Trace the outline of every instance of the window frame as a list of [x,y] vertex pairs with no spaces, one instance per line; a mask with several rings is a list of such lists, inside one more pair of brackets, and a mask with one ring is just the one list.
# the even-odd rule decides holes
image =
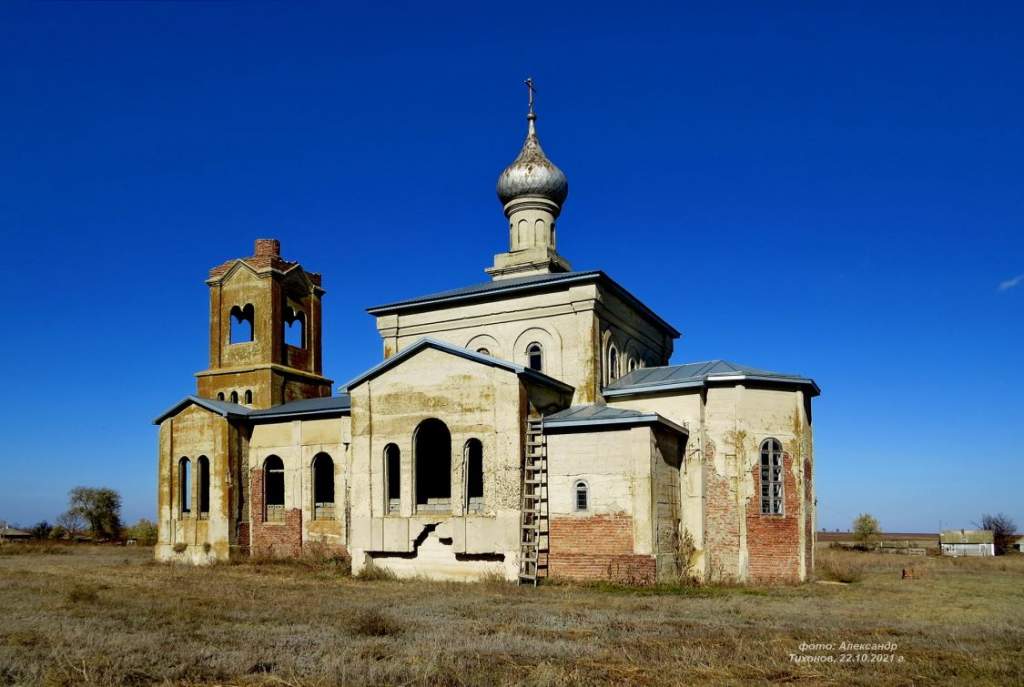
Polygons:
[[178,513],[180,518],[191,517],[192,513],[192,495],[191,493],[192,471],[191,461],[186,455],[179,458],[177,466],[177,479]]
[[[336,465],[331,455],[325,451],[320,451],[314,455],[310,463],[312,510],[313,520],[336,520],[336,500],[337,496],[336,481]],[[317,501],[317,495],[318,486],[322,483],[317,474],[318,469],[324,469],[319,465],[325,462],[331,463],[329,473],[323,477],[329,481],[331,501]]]
[[[573,484],[573,512],[578,513],[587,513],[591,512],[590,486],[586,480],[576,480]],[[580,495],[582,492],[585,503],[583,508],[580,508]]]
[[204,520],[209,518],[209,514],[211,502],[211,486],[210,459],[205,455],[200,455],[196,460],[196,479],[198,483],[197,496],[197,513],[199,519]]
[[[263,462],[263,507],[265,523],[283,523],[285,519],[286,497],[286,472],[283,459],[274,453],[266,457]],[[281,503],[270,504],[268,496],[269,478],[272,472],[281,472]],[[273,458],[279,462],[280,468],[271,469],[268,465]]]
[[[401,513],[401,450],[397,443],[391,441],[383,448],[384,478],[384,510],[386,515],[393,515]],[[397,498],[391,498],[392,486],[393,484],[397,493]],[[392,465],[392,453],[394,460],[395,465]]]
[[[467,513],[478,513],[484,511],[485,499],[484,460],[484,449],[482,441],[477,437],[472,437],[464,443],[463,452],[464,459],[463,464],[463,488],[464,506]],[[472,466],[471,445],[479,446],[479,482],[480,492],[479,496],[470,496],[470,479]]]
[[[532,370],[539,372],[544,372],[544,351],[543,346],[540,342],[534,341],[527,345],[525,350],[527,367]],[[535,354],[538,358],[538,365],[534,366],[533,358]]]
[[758,466],[759,470],[759,492],[760,514],[764,516],[785,517],[785,491],[784,482],[785,454],[781,441],[773,437],[768,437],[762,441],[760,445]]

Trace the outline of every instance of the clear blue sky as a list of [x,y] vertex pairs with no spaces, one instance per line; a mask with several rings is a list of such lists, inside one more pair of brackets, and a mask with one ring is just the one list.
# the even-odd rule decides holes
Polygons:
[[824,390],[815,407],[819,520],[824,528],[846,527],[859,511],[873,512],[888,531],[971,525],[985,511],[1005,511],[1023,528],[1024,278],[1024,171],[1022,5],[971,4],[735,3],[716,9],[680,6],[414,3],[388,10],[371,3],[9,3],[0,4],[0,225],[8,313],[0,342],[3,376],[0,518],[26,523],[59,515],[73,485],[106,485],[122,491],[127,519],[154,515],[157,431],[150,419],[186,394],[208,359],[206,270],[226,259],[250,254],[254,237],[279,237],[286,256],[325,274],[325,371],[340,383],[380,360],[381,345],[365,306],[481,281],[494,253],[505,250],[506,232],[493,184],[524,138],[525,75],[538,81],[539,130],[546,151],[569,176],[571,191],[559,227],[560,251],[578,268],[603,268],[682,331],[673,363],[717,358],[813,376]]

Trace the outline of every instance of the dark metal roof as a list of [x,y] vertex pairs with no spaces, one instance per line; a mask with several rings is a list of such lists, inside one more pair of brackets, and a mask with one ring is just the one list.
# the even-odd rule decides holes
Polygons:
[[189,405],[195,404],[228,419],[248,419],[254,422],[271,419],[304,418],[319,416],[338,416],[348,414],[350,407],[350,400],[347,394],[337,396],[294,401],[264,409],[254,410],[242,405],[191,395],[186,397],[155,419],[153,423],[159,425],[163,420],[176,415]]
[[302,418],[338,416],[350,414],[351,402],[348,394],[343,393],[336,396],[298,400],[264,409],[250,411],[248,416],[251,421],[256,422],[263,420],[274,420],[288,418]]
[[820,389],[812,379],[798,375],[768,371],[721,360],[710,361],[670,366],[639,368],[620,378],[605,388],[602,393],[606,397],[612,397],[661,392],[676,389],[701,387],[713,382],[751,381],[810,387],[813,396],[820,395]]
[[396,365],[421,350],[428,347],[483,364],[504,369],[531,380],[572,394],[574,387],[543,373],[521,365],[500,359],[425,336],[408,347],[366,371],[346,384],[343,388],[348,390]]
[[426,308],[430,306],[484,299],[564,287],[576,283],[599,282],[636,307],[665,329],[674,337],[679,337],[679,332],[633,295],[600,270],[592,270],[536,275],[532,276],[491,281],[418,297],[370,307],[366,312],[375,315]]
[[661,424],[684,435],[688,435],[688,429],[671,421],[656,413],[611,407],[604,405],[578,405],[543,417],[543,425],[545,429],[595,428],[613,426],[633,426],[643,424]]

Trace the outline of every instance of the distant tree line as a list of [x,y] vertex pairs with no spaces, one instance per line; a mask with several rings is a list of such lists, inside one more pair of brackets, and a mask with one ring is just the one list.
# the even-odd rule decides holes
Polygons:
[[118,492],[109,488],[98,488],[79,486],[69,491],[69,508],[58,517],[52,526],[46,519],[26,529],[37,540],[76,540],[87,538],[97,541],[108,541],[122,539],[132,539],[141,545],[154,545],[157,538],[157,525],[149,519],[142,518],[131,526],[124,526],[121,517],[122,498]]

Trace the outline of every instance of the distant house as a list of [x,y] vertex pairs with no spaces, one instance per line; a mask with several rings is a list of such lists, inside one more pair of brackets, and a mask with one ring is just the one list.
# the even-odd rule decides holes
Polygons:
[[5,522],[0,522],[0,543],[31,540],[32,536],[30,533],[9,527]]
[[1010,546],[1014,549],[1020,552],[1024,553],[1024,535],[1015,535],[1016,537],[1015,541]]
[[960,530],[944,530],[940,535],[940,544],[943,555],[956,556],[995,556],[993,531],[987,530]]

